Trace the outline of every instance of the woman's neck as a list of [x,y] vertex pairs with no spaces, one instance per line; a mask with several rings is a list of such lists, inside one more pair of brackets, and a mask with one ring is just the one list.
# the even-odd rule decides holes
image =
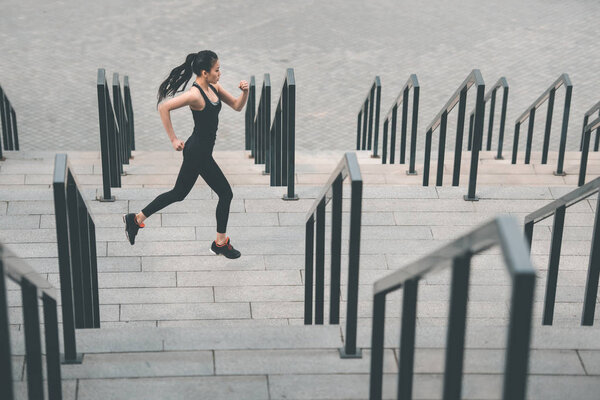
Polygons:
[[207,91],[209,88],[209,84],[207,80],[206,79],[198,78],[194,81],[205,91]]

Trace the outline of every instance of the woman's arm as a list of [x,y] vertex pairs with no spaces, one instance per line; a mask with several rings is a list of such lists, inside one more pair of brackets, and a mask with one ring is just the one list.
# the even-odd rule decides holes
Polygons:
[[242,94],[236,99],[228,92],[218,83],[215,86],[217,90],[220,99],[236,111],[241,111],[246,103],[248,96],[248,92],[249,86],[247,81],[240,81],[238,87],[242,90]]
[[200,100],[190,89],[182,94],[173,98],[171,98],[159,104],[158,109],[163,125],[175,150],[179,151],[183,150],[184,142],[178,139],[175,135],[170,116],[170,111],[187,105],[202,108]]

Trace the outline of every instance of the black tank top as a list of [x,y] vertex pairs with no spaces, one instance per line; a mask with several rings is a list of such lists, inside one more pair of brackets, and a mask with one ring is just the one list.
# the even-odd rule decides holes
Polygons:
[[[200,111],[196,110],[192,110],[194,121],[194,135],[199,135],[204,138],[209,138],[214,140],[218,127],[218,115],[222,105],[220,99],[215,104],[209,99],[201,87],[196,83],[192,84],[199,89],[205,101],[205,105],[204,109]],[[209,84],[209,87],[218,95],[217,91],[213,86]]]

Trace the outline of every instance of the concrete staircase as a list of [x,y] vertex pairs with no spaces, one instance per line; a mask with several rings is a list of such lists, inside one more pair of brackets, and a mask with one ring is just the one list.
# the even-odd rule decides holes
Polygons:
[[[174,183],[182,154],[178,152],[136,152],[120,189],[112,189],[117,201],[105,204],[93,200],[101,191],[101,165],[98,153],[73,152],[68,156],[94,215],[96,225],[102,329],[78,331],[78,351],[84,353],[83,365],[63,367],[65,399],[163,399],[167,398],[246,399],[367,399],[373,282],[500,213],[511,213],[521,222],[526,214],[575,188],[579,153],[569,153],[565,163],[566,177],[554,177],[555,163],[510,166],[510,160],[493,160],[494,153],[482,153],[478,182],[479,202],[464,202],[468,177],[461,177],[461,187],[449,187],[452,155],[447,154],[445,186],[435,188],[434,163],[429,187],[420,187],[422,176],[406,176],[407,165],[383,165],[364,151],[358,153],[364,179],[358,343],[364,350],[362,360],[340,360],[337,350],[344,342],[344,326],[303,326],[304,216],[343,152],[297,153],[297,202],[285,202],[280,199],[286,188],[268,188],[268,176],[242,152],[219,152],[214,155],[234,189],[228,234],[244,256],[238,260],[228,260],[207,254],[215,229],[215,196],[200,179],[187,199],[150,218],[132,247],[126,242],[120,214],[137,210]],[[552,220],[543,221],[535,230],[531,257],[538,270],[528,399],[597,399],[600,388],[600,327],[579,327],[596,200],[588,199],[567,210],[554,327],[540,326]],[[58,287],[57,251],[51,184],[54,152],[8,152],[6,161],[0,163],[0,240]],[[510,283],[496,247],[474,258],[469,301],[463,398],[468,399],[500,399]],[[450,280],[447,271],[424,278],[419,287],[414,399],[441,399],[443,363]],[[401,303],[400,292],[389,299],[387,309],[384,397],[395,398]],[[14,285],[9,285],[11,338],[15,355],[14,374],[21,396],[25,396],[20,296]],[[587,180],[600,173],[600,156],[591,153]],[[342,256],[342,316],[345,316],[347,258]],[[349,203],[345,202],[344,238],[347,238]],[[468,171],[469,160],[465,154],[463,170]]]

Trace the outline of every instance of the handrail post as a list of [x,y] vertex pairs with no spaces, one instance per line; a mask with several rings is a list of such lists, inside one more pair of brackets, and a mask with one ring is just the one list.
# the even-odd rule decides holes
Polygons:
[[[10,339],[9,321],[8,316],[8,307],[6,285],[5,280],[5,269],[2,257],[2,251],[0,248],[0,386],[9,400],[14,398],[12,367],[12,363]],[[0,143],[0,149],[2,147]]]
[[400,344],[399,351],[400,351],[397,396],[400,399],[412,399],[413,374],[414,368],[415,334],[416,328],[418,279],[407,280],[404,286],[403,291],[402,316]]
[[376,87],[375,82],[371,88],[370,92],[369,103],[369,107],[368,114],[369,112],[368,131],[367,146],[367,150],[372,150],[373,133],[374,111],[375,95]]
[[476,187],[477,173],[479,157],[479,153],[481,146],[483,134],[483,124],[485,103],[484,102],[484,96],[485,86],[483,83],[477,86],[476,103],[476,108],[474,120],[474,141],[471,153],[471,161],[469,183],[468,193],[464,199],[468,201],[478,201],[479,199],[476,195]]
[[432,129],[426,132],[425,145],[424,165],[423,178],[423,186],[429,186],[429,179],[430,163],[431,153]]
[[362,139],[361,150],[366,150],[367,135],[368,123],[368,99],[364,101],[363,108],[362,107],[363,120]]
[[362,180],[358,181],[352,181],[351,188],[350,232],[349,245],[349,258],[347,304],[346,329],[346,344],[344,348],[340,349],[340,354],[342,358],[361,358],[362,354],[361,350],[356,348],[357,317],[358,303],[359,277],[360,240],[361,232],[362,198]]
[[343,186],[342,175],[340,173],[332,185],[331,242],[331,267],[330,290],[330,309],[329,324],[339,324],[340,302],[340,286],[341,264],[342,209],[342,196]]
[[313,293],[313,280],[314,270],[313,266],[314,260],[314,215],[312,215],[306,223],[305,234],[305,272],[304,276],[305,282],[304,315],[304,324],[308,325],[312,324]]
[[288,69],[286,78],[287,86],[286,94],[287,100],[287,126],[285,130],[287,137],[286,141],[287,147],[287,166],[286,171],[287,175],[286,179],[287,183],[287,194],[283,196],[283,200],[298,200],[298,196],[294,193],[295,183],[295,112],[296,100],[295,102],[296,87],[293,69]]
[[40,324],[37,295],[37,288],[25,278],[21,278],[21,287],[23,311],[23,320],[25,340],[25,359],[27,375],[27,381],[28,395],[30,399],[44,399],[43,380],[42,355],[40,331]]
[[486,151],[491,151],[491,148],[493,132],[494,117],[496,97],[497,88],[494,88],[491,97],[490,110],[488,127],[488,131],[486,147]]
[[397,125],[397,107],[396,105],[393,109],[392,114],[391,130],[390,147],[390,164],[394,164],[395,162],[396,141]]
[[400,164],[405,164],[406,147],[407,133],[408,111],[409,91],[407,86],[403,93],[402,117],[401,126],[401,134],[400,157]]
[[459,186],[461,164],[462,162],[462,152],[463,142],[464,126],[466,103],[466,99],[467,93],[466,89],[463,89],[460,94],[459,105],[458,117],[457,121],[456,140],[455,146],[454,165],[453,177],[452,186]]
[[566,148],[567,133],[572,92],[572,86],[568,85],[570,86],[566,86],[566,90],[563,117],[561,133],[561,138],[559,146],[558,163],[557,170],[554,175],[561,176],[566,175],[563,170],[564,160],[564,156]]
[[323,199],[317,208],[316,217],[316,259],[315,268],[316,272],[315,287],[315,324],[323,324],[324,318],[324,269],[325,247],[325,200]]
[[383,124],[383,133],[382,154],[382,164],[386,164],[387,162],[388,146],[388,131],[389,121],[386,119]]
[[416,175],[417,173],[415,168],[416,164],[416,153],[417,131],[418,120],[419,102],[419,97],[420,87],[416,85],[413,89],[413,105],[412,112],[411,135],[411,141],[410,160],[409,169],[407,172],[408,175]]
[[513,148],[512,155],[511,164],[516,164],[517,159],[517,155],[519,143],[519,138],[521,122],[517,122],[515,125],[514,135],[513,142]]
[[113,166],[110,159],[110,145],[108,121],[107,99],[105,97],[106,92],[105,88],[106,82],[105,73],[104,69],[98,69],[97,90],[98,104],[101,152],[102,166],[103,195],[98,197],[98,200],[102,202],[110,202],[115,201],[115,197],[111,195],[111,170]]
[[[581,324],[587,326],[593,326],[595,309],[595,302],[597,297],[600,272],[600,210],[596,208],[593,234],[591,243],[591,247],[586,284],[583,311]],[[596,207],[600,206],[600,194],[596,203]]]
[[373,153],[371,158],[379,158],[378,151],[379,126],[380,116],[381,91],[381,86],[379,82],[378,76],[376,79],[376,92],[375,115],[375,127],[374,138]]
[[551,129],[553,112],[554,103],[555,95],[555,89],[552,89],[550,92],[548,101],[546,123],[545,128],[545,132],[543,145],[542,156],[541,164],[547,164],[549,146]]
[[505,87],[503,91],[503,97],[501,115],[499,135],[498,144],[498,148],[496,158],[498,160],[504,159],[502,155],[504,135],[506,115],[507,109],[507,104],[509,88]]
[[57,304],[56,300],[44,293],[42,297],[44,317],[45,339],[46,347],[46,362],[47,380],[49,399],[54,400],[62,399],[62,385],[61,380],[60,357],[59,337],[58,334]]
[[448,112],[444,111],[441,118],[439,134],[438,156],[437,167],[437,171],[436,186],[442,186],[443,182],[443,178],[445,157],[446,132],[447,130],[447,113]]
[[467,303],[471,257],[469,253],[465,255],[457,257],[453,260],[452,273],[449,324],[447,332],[445,365],[444,380],[444,399],[461,399],[464,349],[466,325]]
[[526,393],[527,375],[529,355],[529,349],[531,334],[532,313],[535,285],[535,272],[529,274],[517,276],[513,279],[513,285],[510,312],[509,335],[507,341],[507,353],[505,362],[505,366],[503,390],[503,400],[520,400],[525,399]]
[[369,400],[382,400],[383,369],[384,349],[385,317],[385,309],[386,295],[384,293],[374,295],[373,308],[373,313],[371,355],[371,368],[370,379]]
[[[134,117],[131,96],[131,92],[129,82],[129,78],[126,74],[124,77],[124,92],[125,110],[129,124],[128,123],[128,128],[130,140],[130,150],[136,151],[135,140]],[[130,158],[135,158],[130,155]]]
[[591,129],[587,129],[587,124],[584,128],[583,142],[582,146],[580,164],[580,168],[578,182],[579,187],[585,184],[587,165],[590,143]]
[[525,162],[525,164],[530,164],[531,153],[532,149],[532,143],[534,127],[536,109],[534,108],[530,111],[529,116],[528,129],[526,145]]
[[360,142],[361,136],[361,124],[362,114],[362,110],[361,108],[357,117],[357,141],[356,150],[358,151],[360,150],[360,146],[361,140]]
[[543,325],[552,325],[553,318],[556,292],[560,258],[566,207],[563,206],[556,209],[554,217],[554,223],[552,233],[551,245],[548,269],[544,304]]

